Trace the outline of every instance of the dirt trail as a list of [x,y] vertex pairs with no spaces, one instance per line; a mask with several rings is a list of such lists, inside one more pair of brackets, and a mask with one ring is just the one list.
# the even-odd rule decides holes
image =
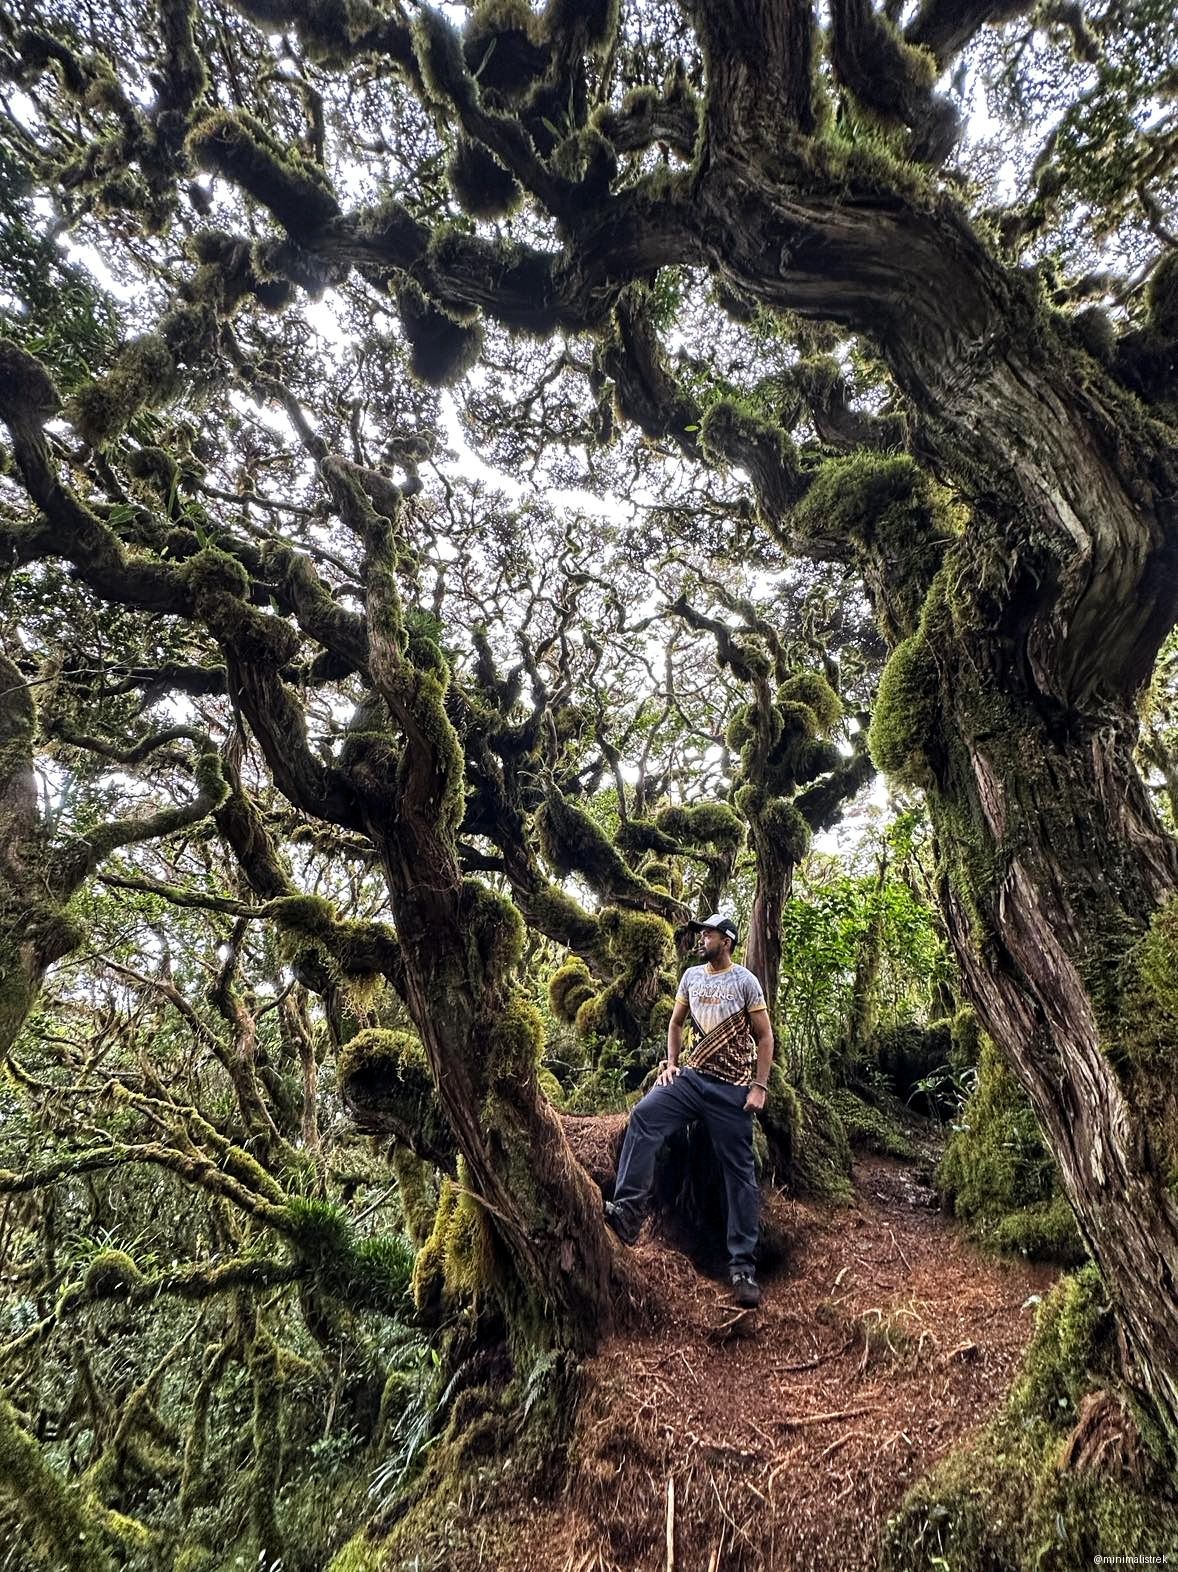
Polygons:
[[[1033,1327],[1033,1304],[1057,1276],[1056,1267],[990,1258],[968,1242],[909,1163],[860,1154],[854,1164],[855,1204],[837,1208],[770,1194],[764,1208],[790,1241],[785,1264],[764,1283],[765,1302],[750,1322],[731,1310],[723,1285],[702,1277],[687,1259],[645,1231],[634,1251],[635,1264],[653,1291],[651,1320],[639,1330],[612,1337],[588,1367],[588,1388],[565,1496],[552,1506],[536,1507],[516,1521],[511,1572],[664,1572],[671,1564],[679,1572],[866,1572],[875,1566],[879,1531],[911,1482],[990,1417],[1006,1393]],[[668,1519],[674,1560],[668,1561]]]

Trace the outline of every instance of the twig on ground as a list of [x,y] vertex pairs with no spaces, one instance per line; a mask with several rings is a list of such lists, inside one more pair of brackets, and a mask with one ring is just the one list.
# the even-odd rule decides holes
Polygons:
[[798,1428],[804,1426],[860,1416],[873,1411],[870,1406],[862,1406],[857,1408],[805,1415],[780,1417],[773,1422],[783,1428]]

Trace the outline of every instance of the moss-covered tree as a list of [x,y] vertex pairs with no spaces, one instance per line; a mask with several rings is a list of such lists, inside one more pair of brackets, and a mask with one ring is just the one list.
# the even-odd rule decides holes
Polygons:
[[[573,1343],[609,1303],[610,1258],[593,1200],[535,1083],[535,1031],[511,980],[522,937],[505,896],[462,873],[466,772],[453,660],[429,625],[425,576],[456,579],[431,551],[454,490],[419,504],[438,433],[392,365],[434,388],[456,385],[481,356],[522,391],[509,420],[480,432],[487,450],[549,482],[664,476],[616,568],[700,520],[710,552],[787,553],[864,584],[890,655],[871,722],[875,763],[927,793],[943,856],[940,895],[969,1000],[1029,1094],[1125,1330],[1122,1378],[1151,1441],[1173,1469],[1178,1453],[1178,1221],[1175,1193],[1174,839],[1160,824],[1134,762],[1138,699],[1178,611],[1176,562],[1174,152],[1171,130],[1152,116],[1172,82],[1166,15],[1152,4],[1093,15],[927,0],[910,14],[837,0],[821,23],[807,0],[528,9],[478,4],[460,31],[440,12],[241,0],[230,25],[171,5],[162,31],[131,7],[98,25],[51,5],[24,27],[4,19],[4,70],[25,96],[8,141],[79,234],[101,243],[151,303],[87,378],[16,320],[0,366],[7,560],[23,572],[58,562],[105,605],[194,630],[188,666],[219,682],[291,805],[375,850],[402,945],[400,981],[460,1151],[504,1251],[506,1305],[553,1304]],[[1003,205],[977,148],[952,164],[963,124],[946,71],[976,71],[1009,121],[1029,121],[1012,157],[1015,198]],[[303,303],[335,292],[365,349],[363,393],[309,352]],[[5,811],[27,826],[29,709],[22,699],[5,722]],[[352,715],[341,741],[309,745],[305,693]],[[1048,132],[1018,89],[1029,48],[1060,110]],[[267,473],[303,498],[275,538]],[[252,395],[295,440],[283,447],[238,408]],[[635,901],[658,885],[623,866],[612,893]],[[463,411],[472,432],[498,395],[473,389]],[[303,935],[350,941],[301,908]],[[561,844],[565,790],[542,790]],[[30,950],[29,976],[64,950]],[[536,346],[559,335],[564,345],[547,365]],[[674,493],[677,472],[715,471]]]

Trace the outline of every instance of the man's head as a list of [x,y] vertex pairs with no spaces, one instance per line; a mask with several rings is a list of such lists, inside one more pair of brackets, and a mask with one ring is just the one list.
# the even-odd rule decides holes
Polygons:
[[735,922],[731,917],[717,912],[701,920],[689,922],[688,927],[698,933],[701,951],[707,961],[715,963],[725,958],[731,958],[737,942],[738,932]]

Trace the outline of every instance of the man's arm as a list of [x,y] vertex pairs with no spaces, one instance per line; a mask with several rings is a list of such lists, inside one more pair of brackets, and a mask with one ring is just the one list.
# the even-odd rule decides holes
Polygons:
[[768,1009],[763,1006],[749,1010],[749,1025],[756,1047],[756,1066],[755,1077],[744,1106],[748,1109],[758,1110],[764,1107],[767,1093],[769,1077],[774,1055],[774,1038]]
[[677,998],[668,1025],[666,1064],[657,1079],[656,1084],[669,1084],[679,1072],[677,1061],[682,1045],[682,1028],[687,1018],[689,1006],[687,999]]

